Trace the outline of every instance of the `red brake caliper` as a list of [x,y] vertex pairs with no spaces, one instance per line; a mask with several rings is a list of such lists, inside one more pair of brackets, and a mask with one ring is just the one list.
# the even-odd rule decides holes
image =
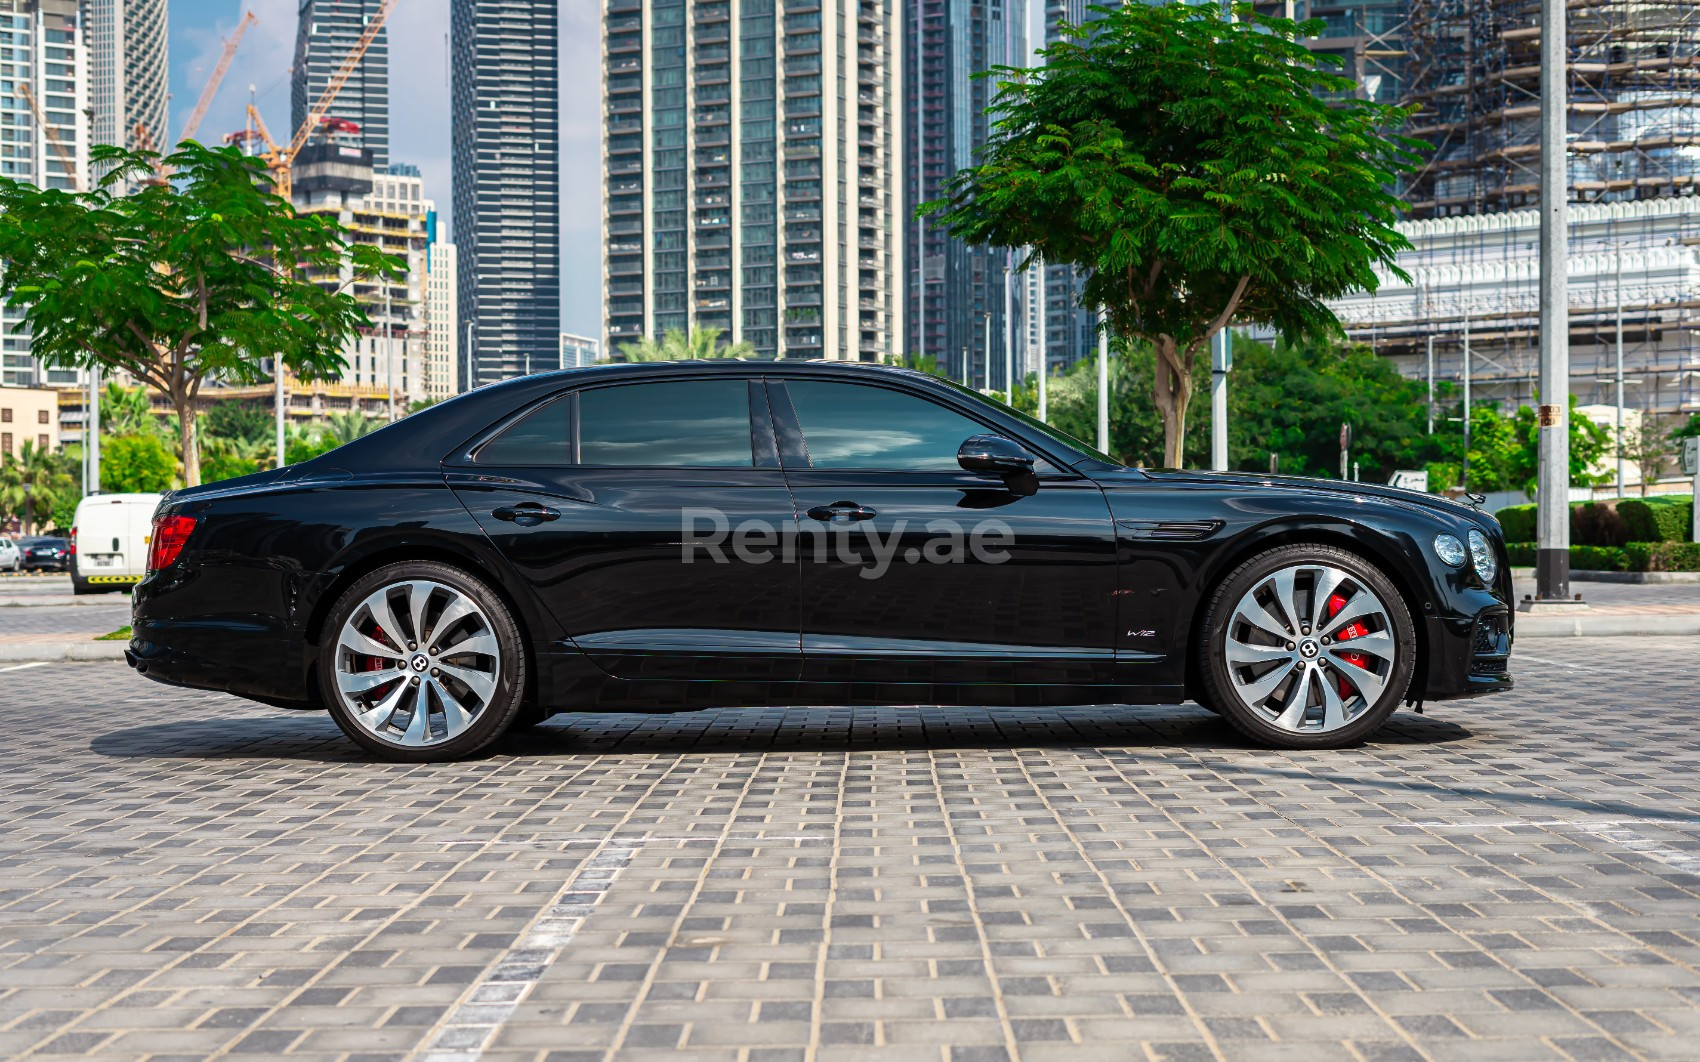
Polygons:
[[[1341,629],[1335,641],[1341,642],[1371,633],[1361,622],[1355,622]],[[1369,666],[1366,655],[1361,653],[1342,652],[1337,654],[1342,659],[1360,668],[1368,670]],[[1327,611],[1330,618],[1338,614],[1347,604],[1347,599],[1336,593],[1331,596],[1328,602]],[[1351,686],[1342,678],[1336,678],[1341,698],[1349,697],[1353,692]]]

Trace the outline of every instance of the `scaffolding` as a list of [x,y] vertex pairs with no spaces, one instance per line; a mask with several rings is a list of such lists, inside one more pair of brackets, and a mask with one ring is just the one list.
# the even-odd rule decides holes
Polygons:
[[[1407,185],[1406,195],[1415,218],[1509,210],[1535,205],[1538,198],[1540,0],[1412,0],[1406,31],[1406,102],[1418,108],[1406,132],[1433,145],[1427,164]],[[1694,193],[1700,174],[1700,5],[1693,0],[1571,0],[1567,3],[1568,171],[1571,201],[1605,202]]]
[[[1538,211],[1526,209],[1402,222],[1399,228],[1414,246],[1398,259],[1409,282],[1383,270],[1379,289],[1338,300],[1333,306],[1352,339],[1370,344],[1409,377],[1463,383],[1467,352],[1469,377],[1475,399],[1495,402],[1505,409],[1535,404],[1538,375]],[[1582,405],[1616,405],[1620,350],[1625,408],[1667,417],[1700,409],[1700,196],[1667,196],[1659,199],[1570,205],[1568,275],[1572,392]]]

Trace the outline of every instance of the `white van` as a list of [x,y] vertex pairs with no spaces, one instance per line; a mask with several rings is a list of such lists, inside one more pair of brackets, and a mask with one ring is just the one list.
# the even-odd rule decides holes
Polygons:
[[164,495],[157,493],[118,493],[87,496],[78,504],[71,533],[72,557],[71,572],[74,594],[88,594],[122,590],[140,581],[145,574],[154,513]]

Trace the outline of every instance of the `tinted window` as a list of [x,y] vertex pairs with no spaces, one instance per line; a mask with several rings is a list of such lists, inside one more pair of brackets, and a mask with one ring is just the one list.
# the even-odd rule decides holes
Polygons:
[[562,398],[553,401],[527,415],[480,449],[476,459],[481,463],[508,465],[567,465],[572,463],[571,399]]
[[826,381],[789,380],[786,384],[808,449],[811,467],[833,469],[856,468],[903,470],[960,471],[956,456],[962,442],[969,437],[989,430],[980,423],[926,399],[879,387]]
[[752,467],[754,463],[751,441],[748,382],[742,378],[620,385],[589,389],[579,393],[579,459],[581,464],[647,467]]

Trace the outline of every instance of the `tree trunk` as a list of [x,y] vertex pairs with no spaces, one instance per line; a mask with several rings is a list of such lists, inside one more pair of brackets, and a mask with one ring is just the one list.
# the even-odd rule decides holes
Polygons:
[[1168,335],[1155,336],[1155,400],[1164,428],[1164,444],[1163,467],[1182,468],[1184,456],[1184,436],[1187,413],[1193,391],[1193,383],[1189,371],[1175,371],[1180,359],[1174,338]]
[[184,485],[188,487],[197,486],[201,483],[195,403],[193,397],[185,390],[173,392],[171,397],[179,419],[181,452]]

